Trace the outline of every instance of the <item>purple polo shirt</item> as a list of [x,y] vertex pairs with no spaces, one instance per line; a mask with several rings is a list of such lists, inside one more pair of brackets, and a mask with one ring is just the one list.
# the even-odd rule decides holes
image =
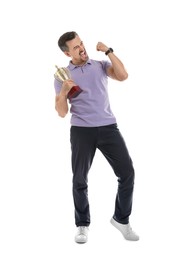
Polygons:
[[[71,77],[74,81],[83,91],[76,97],[69,100],[70,105],[71,121],[70,119],[71,125],[77,126],[90,127],[95,127],[107,125],[116,123],[116,119],[111,110],[109,101],[107,85],[108,85],[108,77],[106,73],[106,68],[112,64],[108,61],[99,61],[90,59],[82,66],[78,66],[74,65],[70,62],[67,68],[71,71]],[[54,84],[56,95],[60,92],[62,85],[58,80],[54,79]]]

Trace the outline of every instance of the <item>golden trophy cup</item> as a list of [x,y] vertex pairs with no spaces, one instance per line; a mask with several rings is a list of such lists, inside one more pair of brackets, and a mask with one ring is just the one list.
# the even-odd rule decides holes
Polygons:
[[[60,67],[60,68],[56,65],[54,66],[58,69],[57,70],[54,75],[55,78],[61,82],[65,81],[63,80],[71,79],[71,75],[69,70],[68,69],[64,67]],[[74,85],[68,93],[67,98],[69,98],[69,99],[77,97],[82,91],[82,89],[78,86],[76,85],[75,87]]]

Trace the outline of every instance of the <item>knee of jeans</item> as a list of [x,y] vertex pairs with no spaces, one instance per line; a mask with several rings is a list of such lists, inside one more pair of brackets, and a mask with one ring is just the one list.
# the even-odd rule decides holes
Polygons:
[[86,181],[84,179],[83,181],[77,180],[73,180],[73,188],[78,190],[82,189],[80,190],[85,189],[87,189],[88,185]]
[[128,172],[128,174],[133,180],[135,176],[135,173],[133,165],[131,165],[133,164],[129,165]]
[[131,166],[130,168],[125,170],[126,171],[123,171],[119,178],[119,182],[122,183],[126,184],[125,183],[127,184],[125,185],[132,185],[134,184],[135,174],[134,170]]
[[130,177],[133,183],[134,183],[135,175],[134,169],[132,169],[132,171],[130,173]]

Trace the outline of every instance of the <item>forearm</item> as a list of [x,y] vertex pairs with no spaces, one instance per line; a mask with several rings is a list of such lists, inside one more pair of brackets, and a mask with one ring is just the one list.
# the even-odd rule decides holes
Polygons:
[[56,96],[55,104],[55,108],[59,115],[59,116],[64,117],[65,117],[68,112],[68,108],[67,97],[65,94],[61,93],[60,94]]

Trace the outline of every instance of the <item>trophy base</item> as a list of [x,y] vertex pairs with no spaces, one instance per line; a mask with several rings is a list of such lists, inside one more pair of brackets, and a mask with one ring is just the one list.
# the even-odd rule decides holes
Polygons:
[[80,87],[78,86],[73,86],[69,92],[67,96],[69,99],[77,97],[82,91]]

